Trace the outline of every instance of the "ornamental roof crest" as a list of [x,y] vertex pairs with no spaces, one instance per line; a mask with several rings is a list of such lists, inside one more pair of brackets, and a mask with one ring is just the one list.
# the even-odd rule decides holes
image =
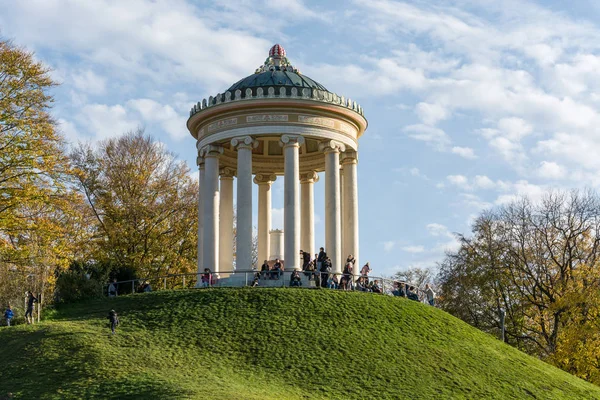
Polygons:
[[269,51],[269,55],[262,66],[258,67],[255,71],[255,74],[271,71],[271,72],[278,71],[286,71],[293,72],[300,75],[300,72],[297,68],[293,67],[287,58],[285,49],[280,44],[274,44]]

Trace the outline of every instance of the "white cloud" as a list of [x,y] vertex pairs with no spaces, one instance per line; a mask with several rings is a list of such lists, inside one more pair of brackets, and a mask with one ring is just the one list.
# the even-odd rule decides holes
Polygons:
[[435,250],[436,251],[442,253],[449,252],[453,252],[457,251],[460,247],[460,243],[457,239],[452,236],[452,238],[451,239],[439,244]]
[[462,175],[448,175],[446,178],[449,183],[453,185],[466,190],[470,190],[471,186],[469,184],[468,179],[466,176]]
[[393,241],[387,241],[383,243],[384,251],[386,252],[390,252],[395,246],[395,242]]
[[425,251],[425,250],[424,246],[420,245],[414,245],[410,246],[405,246],[401,247],[401,250],[408,253],[421,253]]
[[536,173],[541,179],[556,180],[563,179],[566,175],[565,168],[555,162],[542,161],[537,169]]
[[534,151],[545,156],[549,155],[553,155],[557,157],[563,158],[581,167],[597,171],[600,170],[600,158],[596,155],[600,153],[600,143],[598,135],[586,135],[579,133],[570,134],[565,132],[558,132],[548,139],[539,141]]
[[426,228],[430,234],[430,235],[435,236],[446,236],[450,235],[448,228],[444,225],[437,223],[431,223],[426,226]]
[[81,139],[81,137],[77,129],[73,123],[64,119],[60,118],[59,117],[58,121],[58,127],[59,131],[64,137],[67,141],[72,143],[76,142]]
[[512,184],[511,191],[513,193],[500,195],[495,201],[495,203],[500,205],[509,203],[516,200],[521,197],[526,197],[534,202],[539,202],[543,198],[546,188],[540,185],[532,184],[525,180],[520,180]]
[[496,185],[490,178],[484,175],[476,175],[474,179],[474,185],[479,188],[484,189],[493,189]]
[[328,81],[328,87],[341,89],[346,93],[352,93],[356,96],[366,97],[396,94],[404,90],[416,90],[423,89],[427,82],[423,71],[408,68],[392,58],[382,58],[378,59],[366,56],[362,56],[360,61],[370,66],[366,68],[355,63],[344,65],[323,64],[305,65],[301,70],[311,76],[320,76],[322,81]]
[[438,104],[432,104],[421,102],[415,107],[415,111],[424,124],[433,126],[438,122],[445,119],[449,116],[448,110],[444,107]]
[[490,208],[493,206],[491,203],[484,201],[478,196],[471,193],[461,193],[460,195],[462,199],[462,204],[471,209],[475,209],[475,210],[479,211]]
[[426,227],[430,235],[437,238],[442,239],[436,243],[434,247],[428,251],[433,254],[437,254],[441,256],[447,251],[454,251],[458,249],[460,245],[452,232],[444,225],[437,223],[429,223]]
[[[249,33],[256,21],[245,21],[238,19],[235,28],[217,27],[212,12],[200,12],[191,5],[183,1],[169,1],[165,0],[149,1],[140,0],[125,2],[101,1],[90,2],[51,0],[33,0],[27,4],[19,2],[13,4],[9,12],[0,17],[0,23],[13,32],[22,40],[34,45],[50,47],[60,52],[76,54],[83,60],[103,66],[115,75],[141,76],[153,82],[175,81],[198,82],[204,84],[212,93],[248,74],[264,60],[266,51],[272,43]],[[215,60],[222,66],[227,68],[215,68]]]
[[106,78],[98,75],[92,70],[86,70],[74,73],[71,78],[73,86],[77,89],[84,92],[88,94],[97,95],[101,95],[105,93],[106,89]]
[[524,137],[532,133],[533,129],[531,125],[523,119],[519,118],[502,118],[498,123],[498,128],[505,138],[512,141],[520,141]]
[[269,7],[271,7],[275,10],[282,13],[288,13],[298,18],[303,19],[316,19],[324,21],[329,22],[331,21],[329,13],[319,13],[312,10],[306,6],[302,0],[288,0],[284,2],[277,2],[279,1],[272,2],[268,2]]
[[417,177],[425,180],[429,180],[429,178],[418,169],[420,168],[412,167],[414,168],[410,168],[409,172],[411,176]]
[[163,105],[151,99],[136,99],[128,101],[127,105],[141,114],[144,120],[151,123],[159,123],[162,127],[172,138],[177,139],[187,138],[190,134],[185,127],[187,118],[179,114],[169,105]]
[[79,125],[86,127],[86,131],[91,133],[95,139],[102,139],[118,135],[135,129],[141,125],[140,121],[132,118],[128,113],[125,107],[119,104],[112,106],[104,104],[90,104],[83,107],[80,113],[76,118]]
[[450,139],[446,133],[441,129],[421,124],[417,124],[413,125],[405,126],[404,131],[407,132],[408,136],[414,139],[425,142],[439,150],[443,150],[446,146],[450,144]]
[[465,147],[453,146],[451,150],[452,153],[457,154],[462,157],[468,159],[474,159],[478,157],[475,154],[473,149],[469,147]]
[[494,149],[509,163],[520,163],[527,158],[523,151],[523,149],[521,145],[507,138],[503,137],[495,137],[489,142],[490,146]]

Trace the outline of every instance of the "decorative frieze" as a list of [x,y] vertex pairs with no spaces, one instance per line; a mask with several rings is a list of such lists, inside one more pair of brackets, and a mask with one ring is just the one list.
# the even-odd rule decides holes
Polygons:
[[230,118],[228,119],[220,120],[210,124],[207,126],[209,132],[225,127],[238,124],[237,123],[237,118]]
[[260,115],[251,115],[246,117],[246,122],[250,123],[265,122],[287,122],[289,118],[288,115],[280,114],[264,114]]
[[334,120],[328,118],[318,117],[313,116],[299,115],[298,118],[298,122],[305,123],[312,125],[315,125],[322,126],[330,128],[334,128],[335,124]]
[[356,133],[356,129],[354,128],[348,124],[341,122],[339,124],[339,130],[345,133],[350,134],[352,135]]

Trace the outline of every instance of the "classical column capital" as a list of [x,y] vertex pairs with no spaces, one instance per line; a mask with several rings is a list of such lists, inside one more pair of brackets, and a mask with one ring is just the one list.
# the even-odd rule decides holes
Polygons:
[[347,164],[357,164],[358,160],[358,156],[356,151],[352,150],[346,150],[343,154],[342,152],[341,163],[342,165]]
[[310,172],[305,172],[300,174],[300,182],[301,184],[306,183],[314,183],[318,182],[319,179],[319,175],[314,171],[308,171]]
[[201,149],[199,153],[200,153],[201,157],[205,158],[210,157],[218,157],[222,154],[223,154],[224,150],[222,146],[214,145],[206,145]]
[[220,174],[220,178],[221,180],[226,179],[233,179],[234,175],[235,177],[236,172],[233,168],[225,167],[223,168],[221,168],[219,174]]
[[281,147],[287,147],[292,146],[297,147],[301,146],[304,142],[305,141],[303,136],[297,135],[289,135],[285,134],[287,135],[282,135],[279,143]]
[[335,152],[339,153],[345,151],[345,148],[346,149],[344,144],[334,140],[330,140],[322,142],[319,145],[319,150],[325,153]]
[[254,183],[259,185],[264,184],[266,184],[271,185],[276,179],[277,178],[275,174],[271,174],[271,173],[266,174],[262,173],[264,174],[256,174],[254,178]]
[[259,142],[250,136],[241,136],[243,137],[238,137],[231,139],[231,143],[232,147],[239,149],[242,148],[252,149],[257,147]]
[[200,155],[200,152],[198,152],[198,155],[196,159],[196,165],[200,168],[198,169],[203,169],[204,167],[205,160],[203,159],[205,158]]

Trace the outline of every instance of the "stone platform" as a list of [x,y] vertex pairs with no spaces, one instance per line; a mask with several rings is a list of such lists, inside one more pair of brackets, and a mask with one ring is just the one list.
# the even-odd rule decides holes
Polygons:
[[[226,277],[218,279],[214,286],[221,287],[238,287],[251,286],[254,279],[254,273],[248,272],[244,273],[233,273]],[[290,287],[290,280],[291,272],[285,271],[281,275],[279,279],[259,279],[258,287]],[[307,276],[305,276],[303,272],[300,272],[301,282],[302,283],[301,287],[306,288],[316,288],[315,280],[309,280]]]

